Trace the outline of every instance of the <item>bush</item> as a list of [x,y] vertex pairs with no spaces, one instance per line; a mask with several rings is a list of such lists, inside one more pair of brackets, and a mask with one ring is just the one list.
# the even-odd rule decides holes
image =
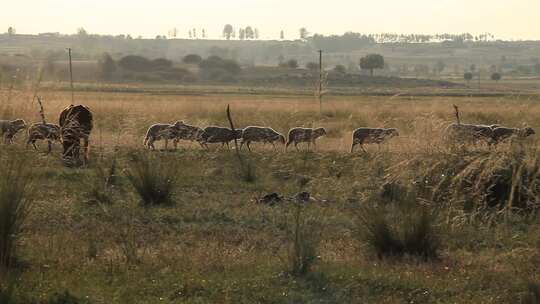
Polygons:
[[145,206],[164,205],[169,205],[174,203],[174,189],[176,182],[176,169],[174,160],[161,159],[157,157],[146,154],[136,154],[130,164],[130,169],[126,172],[129,181],[135,189],[141,199],[141,203]]
[[28,170],[29,166],[22,158],[13,159],[13,157],[2,155],[0,162],[0,268],[7,268],[13,265],[15,255],[17,238],[21,228],[28,214],[31,202],[29,195],[30,190],[31,178],[30,174]]
[[202,61],[202,57],[196,54],[188,54],[190,55],[186,55],[183,59],[183,63],[188,64],[198,64]]
[[287,234],[287,241],[288,245],[287,249],[288,259],[288,273],[293,276],[301,276],[307,274],[317,259],[318,255],[318,246],[320,241],[320,237],[314,228],[315,226],[310,223],[306,218],[304,212],[305,207],[300,203],[296,203],[293,205],[292,220],[292,225],[288,225]]
[[139,72],[143,72],[152,70],[153,65],[151,61],[145,57],[133,55],[129,55],[122,58],[118,61],[118,65],[123,68],[127,70]]
[[540,285],[535,283],[529,283],[527,292],[521,297],[521,301],[519,302],[522,304],[540,304]]
[[241,72],[241,69],[237,62],[233,60],[229,60],[223,59],[217,56],[212,56],[204,60],[199,63],[200,70],[209,70],[220,69],[225,71],[231,74],[235,75]]
[[359,214],[359,233],[360,239],[373,249],[379,258],[388,257],[395,257],[400,258],[406,255],[419,257],[425,260],[434,259],[438,257],[438,250],[440,246],[440,242],[436,227],[436,215],[430,212],[424,207],[404,207],[392,208],[393,206],[379,206],[375,207],[364,207]]

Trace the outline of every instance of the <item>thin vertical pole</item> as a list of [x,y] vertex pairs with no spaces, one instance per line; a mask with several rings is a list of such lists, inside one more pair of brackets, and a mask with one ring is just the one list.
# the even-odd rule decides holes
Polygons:
[[322,50],[319,50],[319,88],[318,95],[320,107],[320,113],[322,116],[322,95],[323,77],[322,58]]
[[71,105],[74,105],[74,93],[73,80],[72,63],[72,49],[70,48],[68,48],[69,62],[70,81],[71,93]]

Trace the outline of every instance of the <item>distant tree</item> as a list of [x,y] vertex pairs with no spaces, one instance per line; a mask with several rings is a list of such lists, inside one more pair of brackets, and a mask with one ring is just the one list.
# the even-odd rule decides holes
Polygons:
[[280,39],[283,40],[285,39],[284,31],[282,30],[281,29],[280,35]]
[[436,71],[439,75],[443,72],[446,67],[446,65],[443,60],[438,60],[435,66]]
[[502,75],[500,73],[496,72],[495,72],[491,74],[491,80],[495,81],[496,82],[500,81],[502,77]]
[[291,59],[287,61],[287,67],[291,69],[297,69],[299,65],[298,66],[298,61],[294,59]]
[[307,29],[305,27],[301,27],[303,28],[300,28],[299,33],[300,39],[304,40],[308,37],[309,33]]
[[207,70],[215,70],[220,69],[227,72],[231,74],[237,74],[241,72],[241,69],[237,62],[233,60],[223,59],[217,56],[211,56],[204,60],[199,63],[199,68]]
[[258,40],[259,38],[259,31],[256,27],[254,30],[254,39]]
[[194,39],[197,39],[197,32],[195,28],[193,28],[193,31],[192,29]]
[[373,76],[373,73],[374,69],[383,69],[384,67],[384,58],[382,55],[378,54],[368,54],[360,59],[360,68],[364,70],[368,70],[370,71],[370,75]]
[[254,39],[254,37],[255,37],[253,28],[251,26],[247,26],[245,29],[245,38],[248,39]]
[[206,30],[204,29],[202,29],[202,38],[205,39],[206,37]]
[[77,29],[77,35],[80,36],[87,36],[88,34],[88,32],[82,27],[81,27]]
[[122,58],[118,61],[118,65],[124,69],[132,71],[141,72],[149,71],[152,70],[153,66],[152,62],[146,58],[141,56],[133,55],[129,55]]
[[188,35],[189,39],[192,39],[193,37],[191,29],[188,31]]
[[127,34],[126,37],[127,40],[132,40],[133,39],[131,35],[129,34]]
[[164,58],[157,58],[159,59],[152,60],[152,68],[158,70],[165,70],[171,68],[173,64],[172,61]]
[[242,28],[240,28],[238,32],[238,36],[239,40],[244,40],[246,37],[245,33],[246,33],[244,29]]
[[224,26],[223,32],[223,36],[228,40],[230,40],[234,32],[232,25],[228,24]]
[[11,27],[9,27],[7,31],[8,36],[12,36],[16,34],[16,32],[15,28]]
[[104,53],[98,62],[99,68],[100,78],[104,80],[108,80],[112,79],[114,73],[116,72],[117,68],[116,63],[112,57],[108,53]]
[[182,61],[186,64],[198,64],[202,61],[202,57],[200,55],[194,54],[189,54],[185,56],[184,56]]
[[467,73],[464,73],[464,78],[466,81],[468,85],[470,82],[473,78],[473,73],[469,72],[465,72]]
[[336,65],[334,68],[334,72],[341,74],[345,74],[346,72],[346,67],[343,65]]

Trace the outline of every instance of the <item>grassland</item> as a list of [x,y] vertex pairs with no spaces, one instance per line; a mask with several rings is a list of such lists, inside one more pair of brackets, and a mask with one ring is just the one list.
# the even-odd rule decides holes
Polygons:
[[[76,102],[90,106],[96,116],[90,167],[70,170],[61,166],[59,144],[50,156],[25,150],[22,135],[12,147],[2,146],[2,161],[9,161],[14,153],[24,152],[35,186],[32,207],[19,240],[18,265],[2,276],[2,289],[13,286],[13,303],[64,303],[49,301],[54,294],[67,291],[82,303],[517,303],[524,297],[528,284],[540,282],[540,224],[535,214],[540,190],[536,183],[539,165],[536,138],[491,149],[484,147],[453,147],[441,141],[443,128],[453,120],[452,104],[459,105],[463,121],[521,127],[524,123],[540,131],[540,97],[513,95],[493,97],[327,96],[321,116],[313,97],[287,94],[257,95],[214,94],[178,95],[147,93],[76,92]],[[226,125],[225,107],[230,103],[236,126],[265,125],[284,133],[295,126],[325,126],[329,134],[320,140],[317,151],[292,151],[256,146],[254,153],[243,152],[244,160],[250,164],[249,174],[242,170],[234,152],[215,147],[205,152],[195,144],[184,143],[177,152],[153,152],[150,157],[176,171],[175,205],[163,207],[144,207],[125,174],[142,148],[142,136],[150,123],[182,120],[197,125]],[[400,216],[399,207],[411,200],[416,209],[422,204],[437,213],[436,229],[440,238],[439,259],[427,261],[413,257],[379,259],[360,236],[363,225],[357,219],[364,206],[380,205]],[[307,190],[313,199],[303,208],[302,218],[317,256],[309,273],[294,277],[288,273],[295,204],[285,203],[269,206],[257,202],[266,194],[275,192],[290,197]],[[368,154],[349,154],[352,129],[363,126],[399,128],[401,135],[379,149],[370,146]],[[30,91],[12,91],[9,103],[5,91],[1,94],[0,118],[23,118],[30,122],[39,121],[38,106],[32,103]],[[47,90],[42,93],[47,120],[55,122],[61,109],[69,104],[70,96],[66,91]],[[114,162],[115,182],[105,187],[101,172],[108,172]],[[384,184],[397,186],[389,199]],[[503,190],[494,191],[492,186],[502,184]]]

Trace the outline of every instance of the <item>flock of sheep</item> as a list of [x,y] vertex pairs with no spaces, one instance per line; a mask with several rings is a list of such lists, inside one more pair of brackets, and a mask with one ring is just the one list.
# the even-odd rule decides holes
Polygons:
[[[149,127],[143,142],[144,147],[155,150],[154,141],[165,140],[165,149],[167,149],[168,141],[173,140],[175,150],[180,140],[184,140],[197,142],[204,148],[208,148],[207,143],[220,143],[229,147],[229,142],[240,139],[240,150],[245,144],[251,152],[250,146],[251,142],[270,143],[275,147],[275,142],[281,142],[287,149],[292,143],[298,151],[298,143],[308,143],[308,150],[312,144],[316,148],[316,140],[327,134],[326,129],[322,128],[307,128],[299,127],[291,129],[288,133],[287,139],[281,134],[269,127],[251,126],[241,129],[232,129],[224,127],[210,126],[203,129],[198,127],[187,124],[182,121],[178,121],[173,124],[155,124]],[[485,125],[454,123],[447,127],[444,133],[447,139],[459,142],[472,143],[483,141],[490,145],[499,143],[511,137],[525,138],[536,133],[530,126],[523,129],[503,127],[499,125]],[[351,154],[358,144],[365,153],[364,144],[380,144],[395,136],[399,136],[398,130],[394,128],[358,128],[352,132],[352,139]]]
[[[148,130],[144,139],[143,144],[146,148],[155,149],[154,142],[158,140],[165,140],[165,149],[167,149],[169,139],[173,141],[175,149],[180,140],[194,141],[199,143],[204,148],[208,148],[208,143],[220,143],[229,147],[229,142],[236,140],[240,140],[240,150],[245,144],[251,152],[250,144],[254,142],[264,143],[262,144],[270,143],[275,147],[275,142],[283,143],[287,149],[292,143],[298,151],[299,143],[308,143],[308,150],[312,144],[316,148],[316,140],[321,137],[327,134],[326,128],[307,128],[299,127],[291,129],[288,133],[287,139],[283,135],[269,127],[251,126],[241,129],[232,129],[224,127],[210,126],[203,129],[198,127],[187,124],[182,121],[178,121],[173,124],[153,124]],[[379,144],[392,137],[399,135],[397,129],[367,128],[358,128],[353,133],[353,143],[351,149],[353,153],[355,145],[359,145],[365,151],[362,144],[375,143]]]
[[[172,140],[176,150],[179,140],[197,142],[204,148],[208,149],[208,143],[220,143],[229,147],[229,143],[234,140],[240,140],[240,150],[245,144],[251,152],[250,144],[256,142],[265,144],[270,143],[275,147],[276,142],[284,144],[286,148],[293,144],[297,150],[300,143],[308,143],[308,150],[312,144],[316,148],[316,140],[327,134],[326,129],[322,128],[293,128],[288,133],[287,139],[281,134],[269,127],[251,126],[241,129],[233,129],[216,126],[210,126],[203,129],[199,127],[187,124],[182,121],[178,121],[172,124],[155,124],[149,127],[144,138],[143,144],[146,148],[155,150],[154,143],[159,140],[165,140],[165,149],[167,149],[168,141]],[[29,126],[27,132],[27,147],[31,144],[37,149],[35,143],[39,140],[44,140],[48,142],[48,152],[50,152],[53,142],[58,141],[62,143],[64,151],[62,155],[66,163],[77,163],[79,159],[79,151],[83,140],[84,161],[87,160],[90,133],[93,127],[91,110],[83,105],[75,106],[71,105],[61,112],[58,125],[44,122],[36,123]],[[460,123],[458,118],[458,123],[449,124],[444,133],[445,137],[455,142],[470,143],[485,142],[490,145],[499,143],[512,137],[524,138],[536,133],[531,127],[519,128],[510,128],[497,125],[488,125],[466,124]],[[365,153],[364,144],[380,144],[395,136],[399,136],[398,130],[394,128],[358,128],[352,132],[352,139],[351,154],[358,144]],[[15,120],[0,120],[0,130],[6,144],[11,144],[16,134],[27,127],[26,122],[20,118]]]

